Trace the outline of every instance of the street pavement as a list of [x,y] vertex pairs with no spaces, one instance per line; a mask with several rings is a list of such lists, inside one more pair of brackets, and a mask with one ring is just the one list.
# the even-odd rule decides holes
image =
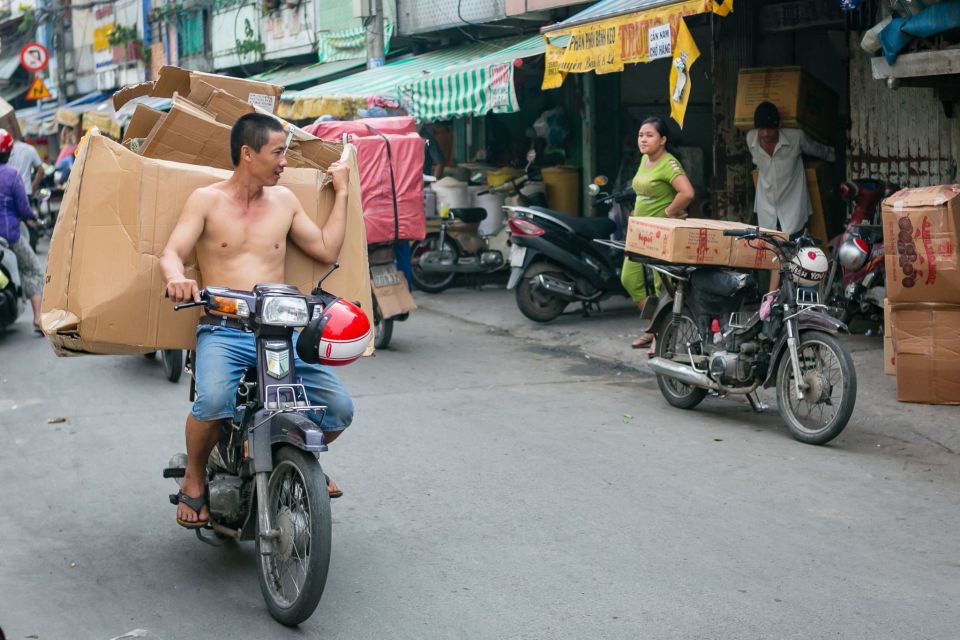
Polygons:
[[176,525],[167,496],[176,486],[160,474],[172,454],[181,450],[189,380],[167,383],[158,362],[139,357],[56,358],[24,317],[0,346],[0,624],[9,639],[216,638],[430,639],[573,638],[725,639],[824,638],[953,639],[960,627],[958,444],[939,431],[956,409],[896,404],[873,347],[856,351],[862,393],[849,428],[828,447],[806,446],[791,439],[774,411],[757,416],[743,402],[709,399],[695,412],[668,408],[636,352],[625,350],[635,318],[628,309],[590,319],[572,315],[544,328],[524,320],[505,291],[453,289],[437,296],[416,295],[421,308],[395,327],[392,347],[339,371],[357,404],[356,422],[320,461],[346,492],[333,506],[333,554],[326,591],[314,616],[294,631],[275,624],[265,610],[257,582],[251,543],[213,550]]

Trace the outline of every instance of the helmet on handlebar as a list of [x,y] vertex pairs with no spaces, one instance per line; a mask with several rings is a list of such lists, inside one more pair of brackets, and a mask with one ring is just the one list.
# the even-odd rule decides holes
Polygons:
[[371,326],[367,317],[358,306],[342,299],[338,298],[326,306],[320,316],[312,320],[301,332],[296,345],[297,353],[304,362],[315,364],[319,363],[336,366],[348,364],[362,356],[369,343],[371,331]]
[[819,247],[802,247],[791,261],[789,266],[795,281],[802,286],[816,286],[825,279],[829,264],[824,252]]

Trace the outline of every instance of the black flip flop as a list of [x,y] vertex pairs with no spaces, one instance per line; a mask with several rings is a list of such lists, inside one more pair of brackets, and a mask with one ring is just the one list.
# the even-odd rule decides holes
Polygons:
[[[199,519],[199,513],[201,509],[207,502],[205,494],[195,498],[185,495],[181,490],[175,495],[171,495],[170,499],[173,504],[184,504],[195,512]],[[198,529],[207,526],[209,520],[199,520],[191,522],[185,521],[178,517],[176,520],[177,524],[188,529]]]

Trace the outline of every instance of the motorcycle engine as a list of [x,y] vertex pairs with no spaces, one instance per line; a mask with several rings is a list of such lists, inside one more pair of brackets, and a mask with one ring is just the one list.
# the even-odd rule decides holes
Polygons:
[[756,354],[758,349],[756,342],[745,342],[740,347],[740,353],[731,353],[725,350],[714,351],[710,356],[709,369],[710,376],[722,384],[729,385],[743,385],[748,383],[753,379],[754,369],[757,364]]
[[490,267],[495,267],[501,265],[504,261],[503,257],[499,251],[483,251],[480,256],[480,262],[483,266]]
[[238,520],[242,513],[242,505],[241,492],[243,485],[243,479],[237,476],[217,474],[208,483],[210,513],[219,520],[230,522]]

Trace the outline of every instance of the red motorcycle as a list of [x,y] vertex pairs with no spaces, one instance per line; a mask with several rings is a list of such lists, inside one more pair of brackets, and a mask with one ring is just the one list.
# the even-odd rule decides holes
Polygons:
[[882,225],[880,219],[880,202],[900,189],[896,186],[882,181],[869,179],[859,179],[840,184],[840,198],[848,203],[853,202],[853,208],[844,232],[831,240],[829,244],[834,259],[824,286],[826,303],[830,313],[845,323],[849,323],[854,317],[860,315],[875,321],[882,318],[883,301],[886,296],[885,285]]

